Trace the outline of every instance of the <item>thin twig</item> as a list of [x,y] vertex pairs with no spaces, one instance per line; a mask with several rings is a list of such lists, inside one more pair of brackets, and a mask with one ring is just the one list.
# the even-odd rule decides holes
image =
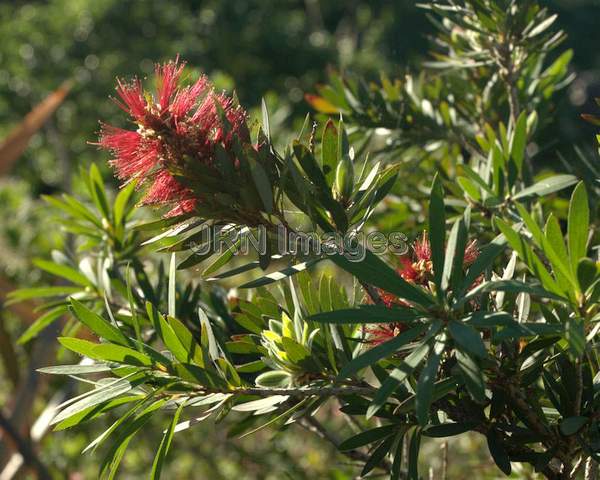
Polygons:
[[448,466],[448,441],[444,441],[442,444],[441,448],[442,452],[442,459],[441,476],[441,480],[447,480]]
[[599,464],[594,461],[592,457],[588,457],[585,464],[585,473],[584,480],[599,480]]
[[336,397],[348,395],[372,395],[377,391],[375,388],[363,386],[322,386],[289,388],[273,388],[243,387],[228,389],[220,389],[201,386],[196,386],[198,390],[184,394],[193,397],[218,393],[222,394],[241,395],[249,395],[263,397],[269,397],[277,395],[286,396],[297,398],[320,397]]
[[27,441],[21,437],[8,419],[0,411],[0,427],[4,433],[14,444],[17,449],[24,459],[26,464],[36,471],[39,480],[52,480],[52,477],[46,468],[38,458]]
[[[306,429],[316,434],[316,435],[332,444],[339,452],[340,441],[334,434],[329,431],[316,419],[309,415],[300,420],[300,424]],[[371,458],[367,453],[359,450],[351,450],[349,451],[340,452],[342,453],[350,458],[365,463]],[[391,470],[391,464],[387,459],[383,459],[378,466],[389,473]]]

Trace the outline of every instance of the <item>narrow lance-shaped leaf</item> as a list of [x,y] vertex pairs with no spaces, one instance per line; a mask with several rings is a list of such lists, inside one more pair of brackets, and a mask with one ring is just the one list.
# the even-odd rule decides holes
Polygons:
[[378,427],[364,431],[342,442],[339,447],[339,451],[347,451],[356,449],[387,437],[394,434],[397,429],[399,428],[398,425],[384,425],[386,426]]
[[460,350],[456,350],[455,354],[456,356],[458,367],[461,373],[468,391],[475,400],[481,403],[485,402],[486,399],[485,394],[485,382],[482,371],[474,360],[466,353],[464,353]]
[[439,367],[441,355],[445,346],[445,341],[443,337],[436,341],[430,353],[426,364],[419,376],[416,392],[416,414],[420,425],[425,426],[429,419],[429,410],[431,405],[434,385],[437,376],[437,372]]
[[333,121],[329,119],[324,127],[321,146],[321,157],[322,167],[328,186],[332,186],[335,174],[338,157],[338,132]]
[[86,307],[80,302],[74,299],[71,299],[72,310],[76,317],[93,332],[100,337],[123,346],[129,346],[130,344],[128,339],[119,328],[115,327],[106,320]]
[[175,431],[175,427],[179,419],[181,413],[185,405],[185,401],[176,410],[167,429],[164,433],[158,450],[154,460],[151,472],[151,480],[159,480],[164,460],[169,451]]
[[443,272],[442,271],[441,287],[444,292],[450,288],[454,289],[461,279],[465,245],[466,245],[466,229],[463,220],[459,219],[454,224],[449,237],[445,253]]
[[518,171],[521,172],[524,158],[527,138],[527,112],[523,111],[519,116],[514,127],[510,145],[510,155],[516,166]]
[[541,180],[530,186],[523,189],[513,196],[514,201],[534,195],[540,197],[550,194],[568,187],[577,182],[577,178],[573,175],[561,174],[562,175],[557,175]]
[[572,272],[576,274],[578,262],[580,258],[585,257],[586,253],[587,242],[589,226],[589,209],[587,193],[583,182],[580,182],[574,190],[570,201],[568,217],[568,240],[569,256],[571,263]]
[[50,310],[35,320],[19,338],[17,341],[18,344],[22,345],[28,342],[34,338],[47,327],[63,315],[68,312],[68,308],[65,306],[59,306]]
[[410,308],[390,308],[380,305],[360,305],[359,308],[334,310],[315,314],[309,317],[309,320],[321,323],[348,324],[387,323],[411,323],[418,319],[423,317],[424,314]]
[[431,255],[433,266],[435,282],[440,296],[442,293],[442,275],[444,267],[445,233],[445,210],[443,186],[438,174],[436,174],[433,181],[431,192],[429,210],[429,238],[431,249]]
[[168,293],[168,314],[172,317],[176,317],[176,254],[172,253],[171,255],[169,272]]
[[487,358],[487,351],[485,346],[478,331],[471,326],[460,321],[453,320],[448,323],[448,327],[450,334],[457,344],[464,350],[480,358]]
[[369,419],[379,411],[385,404],[389,397],[404,380],[408,377],[427,355],[430,349],[430,345],[426,343],[422,343],[406,357],[400,366],[392,371],[387,379],[383,383],[377,392],[367,410],[366,418]]

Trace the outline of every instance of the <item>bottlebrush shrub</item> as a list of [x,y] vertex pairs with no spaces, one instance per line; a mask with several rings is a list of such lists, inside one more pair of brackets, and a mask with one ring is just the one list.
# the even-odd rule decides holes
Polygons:
[[[566,84],[569,53],[550,56],[563,35],[552,28],[556,18],[533,2],[475,0],[429,6],[441,19],[434,69],[395,82],[383,77],[380,86],[337,76],[308,100],[321,113],[312,129],[308,120],[294,142],[281,152],[273,144],[265,105],[261,125],[250,128],[246,114],[228,95],[216,93],[204,77],[186,86],[182,82],[183,64],[176,62],[157,67],[157,90],[146,94],[140,81],[118,83],[122,106],[136,124],[130,132],[103,125],[99,144],[113,152],[112,164],[125,186],[111,202],[96,167],[82,174],[90,198],[81,201],[67,195],[47,201],[63,212],[64,227],[78,237],[78,253],[35,262],[39,268],[64,279],[60,286],[15,291],[12,300],[49,297],[43,315],[20,339],[25,343],[56,318],[71,314],[61,345],[85,358],[78,364],[43,368],[49,374],[89,376],[94,388],[60,406],[53,422],[57,429],[71,428],[114,410],[121,412],[112,425],[86,448],[86,452],[108,442],[99,476],[113,478],[130,439],[156,417],[167,420],[150,475],[158,478],[173,437],[201,421],[225,419],[232,435],[304,426],[334,444],[358,464],[362,477],[375,471],[396,478],[419,479],[419,446],[426,437],[451,437],[472,431],[484,437],[495,464],[508,476],[516,462],[524,473],[534,470],[549,479],[594,478],[600,456],[600,380],[598,355],[600,265],[593,251],[598,238],[596,197],[598,177],[543,171],[535,156],[536,134],[550,119],[552,94]],[[344,235],[377,228],[398,229],[410,236],[409,250],[401,255],[364,252],[356,259],[335,250],[322,253],[277,251],[277,227],[295,231],[308,225],[315,233]],[[267,230],[266,250],[242,263],[234,261],[238,240],[221,252],[202,235],[206,223],[226,232],[235,227]],[[316,414],[324,404],[335,405],[359,432],[340,440]],[[142,203],[163,206],[163,217],[147,223],[133,202],[137,190],[142,190]],[[148,249],[172,253],[168,269]],[[239,288],[235,296],[218,285],[226,278]],[[350,136],[341,120],[326,118],[328,113],[343,114]],[[236,276],[253,274],[264,271],[241,285]],[[568,205],[556,192],[571,196]]]

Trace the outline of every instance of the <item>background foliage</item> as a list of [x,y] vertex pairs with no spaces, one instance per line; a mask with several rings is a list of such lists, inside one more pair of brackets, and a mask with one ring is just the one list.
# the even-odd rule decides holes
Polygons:
[[[71,175],[77,167],[98,159],[102,166],[106,157],[86,142],[95,141],[99,118],[114,124],[124,124],[117,108],[105,99],[114,92],[114,76],[141,72],[150,73],[154,62],[180,54],[192,65],[209,74],[219,87],[235,89],[244,105],[254,106],[265,94],[271,111],[272,131],[277,132],[276,142],[283,143],[300,127],[307,107],[303,94],[315,92],[315,84],[328,82],[327,67],[353,71],[377,82],[381,69],[393,78],[409,68],[418,73],[432,46],[426,36],[435,32],[425,13],[410,2],[291,2],[239,1],[159,2],[69,1],[4,3],[0,8],[0,27],[3,41],[0,47],[0,132],[5,135],[39,101],[68,77],[76,82],[71,94],[42,132],[37,134],[11,174],[2,180],[0,195],[1,217],[0,258],[4,281],[28,286],[45,281],[39,270],[31,268],[31,257],[46,257],[51,248],[64,247],[55,222],[41,205],[40,195],[65,191],[84,192],[83,184]],[[557,151],[582,174],[575,145],[588,157],[592,151],[595,128],[579,120],[578,115],[594,111],[593,96],[599,96],[600,57],[596,48],[599,33],[594,22],[600,9],[593,1],[563,2],[546,2],[569,37],[561,48],[574,48],[571,70],[576,80],[555,98],[556,108],[539,121],[553,120],[536,141],[545,154],[535,158],[536,171],[561,164]],[[284,433],[274,442],[226,442],[218,427],[202,427],[173,446],[178,452],[178,463],[167,466],[172,475],[185,477],[201,468],[217,478],[229,478],[242,472],[260,479],[287,473],[293,478],[344,478],[352,469],[339,462],[339,472],[330,470],[328,460],[334,453],[315,441]],[[72,435],[61,433],[42,443],[40,458],[58,473],[81,471],[86,479],[97,472],[78,456],[82,447],[101,430],[97,424]],[[7,413],[14,407],[13,389],[29,375],[30,360],[36,356],[38,345],[16,346],[12,362],[5,358],[1,397]],[[160,437],[161,425],[154,425],[156,431],[141,438],[125,459],[124,470],[128,478],[145,478],[156,446],[146,444],[146,439]],[[450,463],[451,479],[477,467],[494,479],[496,470],[483,460],[478,442],[468,439],[455,447],[466,460]],[[388,228],[401,224],[413,238],[417,230],[402,205],[392,205],[390,213],[375,220]],[[11,343],[25,331],[23,313],[2,310],[3,335]],[[31,412],[39,413],[55,390],[65,393],[64,384],[55,379],[41,392]],[[219,456],[212,448],[203,449],[201,440],[208,434],[218,440]],[[38,416],[25,413],[27,426]],[[424,446],[437,454],[437,443]]]

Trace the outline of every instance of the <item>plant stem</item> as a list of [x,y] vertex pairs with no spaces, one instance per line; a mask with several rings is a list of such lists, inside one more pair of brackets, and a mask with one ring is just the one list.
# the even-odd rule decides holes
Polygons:
[[353,386],[327,386],[309,387],[287,388],[272,388],[242,387],[230,389],[218,389],[200,386],[195,386],[198,391],[190,393],[190,397],[206,395],[216,393],[236,395],[250,395],[262,397],[270,397],[276,395],[288,396],[296,398],[319,397],[333,397],[349,395],[374,395],[376,389],[371,387]]
[[599,480],[599,465],[591,458],[593,457],[588,457],[585,464],[585,469],[584,480]]

